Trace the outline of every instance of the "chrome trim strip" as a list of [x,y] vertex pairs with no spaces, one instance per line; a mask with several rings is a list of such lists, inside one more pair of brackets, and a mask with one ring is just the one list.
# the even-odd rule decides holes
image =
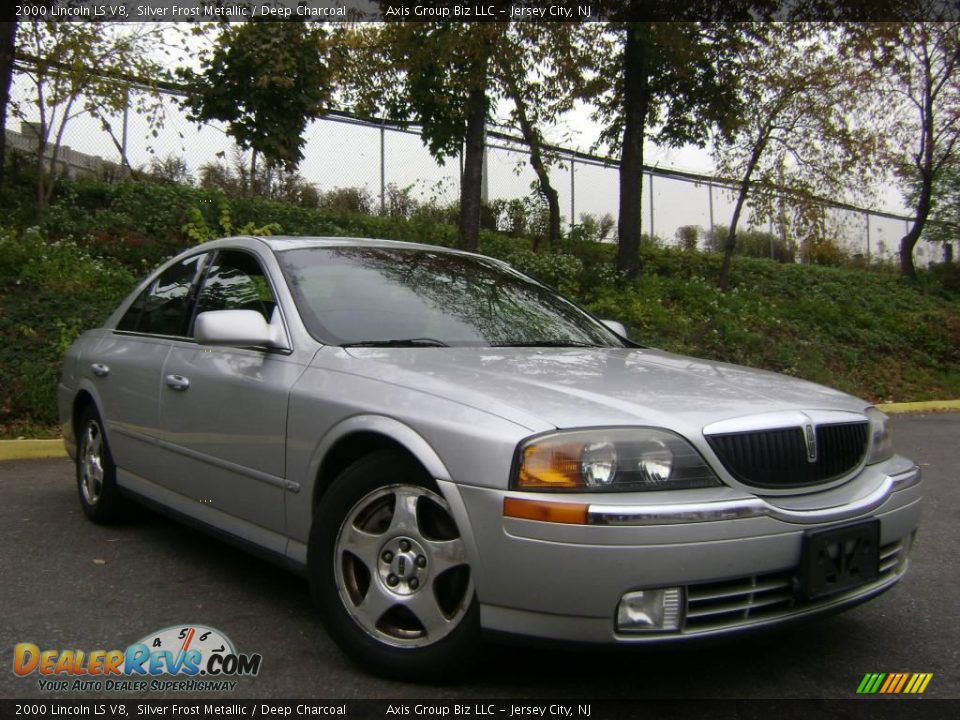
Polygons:
[[842,520],[872,511],[879,507],[895,492],[917,484],[921,477],[920,467],[914,466],[908,470],[886,478],[873,492],[855,501],[843,505],[812,510],[791,510],[773,505],[760,498],[726,501],[643,506],[623,506],[591,504],[588,509],[588,525],[630,526],[722,521],[758,517],[768,517],[790,523],[816,523]]
[[890,476],[894,485],[894,491],[899,491],[915,485],[919,483],[922,477],[922,472],[919,466],[914,465],[903,471]]
[[247,467],[228,461],[213,457],[200,452],[117,425],[111,425],[110,429],[132,438],[152,444],[219,468],[255,479],[266,484],[274,486],[293,493],[298,493],[301,487],[300,483]]
[[704,436],[755,432],[780,429],[801,428],[810,421],[816,426],[832,424],[844,424],[868,422],[868,418],[862,413],[847,411],[825,410],[806,410],[802,411],[781,411],[737,417],[709,424],[703,428]]

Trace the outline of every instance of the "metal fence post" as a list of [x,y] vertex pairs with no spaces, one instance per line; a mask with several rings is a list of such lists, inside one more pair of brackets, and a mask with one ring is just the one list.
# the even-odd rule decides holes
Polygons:
[[121,147],[121,156],[120,160],[121,172],[124,173],[130,170],[129,163],[127,159],[128,137],[129,105],[129,95],[130,91],[128,85],[124,91],[124,103],[122,124]]
[[381,122],[380,131],[380,211],[381,215],[386,215],[385,185],[385,127]]
[[654,224],[654,189],[653,180],[654,176],[651,171],[649,174],[649,204],[650,226],[650,239],[652,243],[655,237]]
[[870,216],[869,212],[864,212],[865,221],[866,229],[866,260],[869,262],[871,258],[871,248],[870,225]]
[[575,205],[575,160],[576,158],[575,153],[571,152],[570,161],[570,227],[572,231],[576,224]]
[[487,133],[486,124],[484,124],[483,133],[483,150],[481,172],[481,202],[484,206],[489,204],[489,191],[488,168],[488,156]]
[[714,225],[714,213],[713,190],[713,183],[709,182],[707,183],[708,191],[709,213],[709,218],[710,226],[708,229],[708,236],[712,232]]

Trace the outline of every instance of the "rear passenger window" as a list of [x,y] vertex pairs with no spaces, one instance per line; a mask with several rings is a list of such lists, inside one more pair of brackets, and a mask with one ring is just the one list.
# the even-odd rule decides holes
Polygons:
[[171,336],[186,336],[190,317],[191,288],[203,266],[207,253],[189,257],[164,271],[137,299],[128,310],[118,324],[117,330]]
[[225,251],[218,254],[207,273],[200,291],[197,303],[197,314],[207,311],[240,309],[254,310],[262,314],[265,320],[269,323],[276,303],[269,283],[256,258],[247,253],[235,251]]

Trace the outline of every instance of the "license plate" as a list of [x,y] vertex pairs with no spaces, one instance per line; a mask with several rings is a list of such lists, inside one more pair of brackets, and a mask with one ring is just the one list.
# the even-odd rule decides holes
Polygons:
[[804,539],[803,557],[801,565],[801,582],[804,593],[808,599],[821,598],[860,586],[876,580],[879,574],[879,548],[880,526],[879,521],[870,521],[852,525],[807,533]]

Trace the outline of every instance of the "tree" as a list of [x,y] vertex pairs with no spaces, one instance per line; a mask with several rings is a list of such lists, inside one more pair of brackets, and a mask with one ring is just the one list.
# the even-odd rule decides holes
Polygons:
[[731,261],[735,250],[738,224],[748,198],[756,216],[771,217],[781,208],[786,192],[800,215],[820,219],[817,208],[806,207],[805,200],[817,204],[814,195],[841,197],[848,194],[848,188],[865,189],[870,177],[873,144],[866,128],[853,126],[855,103],[863,89],[863,78],[842,55],[842,37],[834,27],[807,23],[764,23],[752,28],[757,42],[743,45],[737,64],[741,77],[740,93],[741,121],[729,136],[717,135],[713,154],[719,174],[738,178],[737,197],[723,246],[724,256],[719,279],[720,290],[727,291]]
[[295,169],[303,157],[304,133],[307,123],[321,114],[329,106],[336,73],[327,31],[319,24],[293,22],[245,22],[222,26],[213,47],[200,53],[200,73],[181,67],[176,74],[186,82],[187,95],[183,105],[189,110],[189,118],[197,122],[220,121],[227,123],[227,131],[241,149],[252,151],[250,177],[257,177],[256,164],[259,155],[265,159],[268,168]]
[[350,50],[346,58],[349,87],[344,90],[349,103],[361,115],[387,117],[394,121],[420,124],[422,136],[432,155],[440,162],[463,153],[463,166],[460,195],[459,247],[474,251],[478,249],[485,128],[492,100],[497,89],[492,80],[491,60],[506,29],[506,23],[389,22],[382,26],[353,28],[346,34],[344,46]]
[[130,99],[130,90],[135,78],[139,81],[138,108],[155,123],[162,112],[162,104],[155,86],[143,85],[144,79],[153,83],[164,77],[164,72],[155,58],[165,45],[162,28],[153,25],[64,22],[50,20],[29,22],[19,26],[16,38],[16,55],[24,66],[23,74],[33,87],[31,99],[10,102],[11,114],[21,119],[35,121],[36,137],[37,197],[38,209],[45,207],[54,188],[61,145],[69,123],[77,117],[86,114],[98,119],[106,130],[110,129],[110,117],[122,112]]
[[[548,244],[554,248],[560,237],[561,214],[558,191],[551,184],[549,174],[550,156],[546,151],[541,127],[554,123],[561,114],[572,109],[583,82],[583,69],[593,51],[592,39],[596,37],[599,27],[594,24],[554,23],[522,23],[512,23],[494,57],[493,65],[497,80],[502,84],[504,96],[514,105],[510,116],[519,127],[530,152],[530,164],[537,177],[536,189],[547,204],[549,214]],[[537,251],[539,237],[534,237],[533,250]]]
[[[530,151],[530,163],[536,175],[536,190],[543,198],[549,210],[548,242],[555,243],[560,234],[561,213],[558,194],[550,182],[549,168],[554,159],[544,141],[542,128],[552,123],[576,102],[584,69],[593,50],[590,39],[599,33],[599,24],[505,22],[459,23],[391,22],[381,27],[358,27],[345,33],[350,83],[344,91],[349,104],[358,114],[420,124],[424,142],[439,162],[464,152],[460,199],[460,247],[476,251],[479,237],[484,128],[492,111],[509,102],[509,115],[519,128]],[[495,8],[507,6],[501,1]]]
[[[913,254],[930,215],[937,186],[948,166],[955,161],[955,152],[960,135],[960,24],[953,22],[934,22],[929,21],[892,25],[871,25],[858,36],[866,47],[877,79],[878,100],[884,104],[884,113],[876,116],[890,118],[885,128],[888,141],[885,149],[898,175],[906,187],[914,217],[908,231],[900,240],[899,252],[901,271],[912,280],[916,278]],[[937,19],[937,4],[931,0],[923,0],[918,10],[931,20]]]
[[[610,24],[606,42],[597,42],[591,82],[586,85],[585,97],[596,101],[596,118],[605,125],[601,140],[620,155],[620,170],[617,268],[632,278],[640,272],[639,249],[642,216],[641,202],[644,141],[648,137],[661,144],[675,146],[684,144],[705,145],[713,127],[727,133],[737,122],[739,76],[735,61],[740,46],[751,39],[738,24],[723,22],[632,22]],[[636,16],[642,11],[676,17],[682,11],[667,0],[646,3],[630,0],[617,5]],[[742,16],[752,3],[734,1],[717,8],[717,14],[731,20]],[[697,13],[693,4],[686,11]]]
[[960,158],[944,167],[939,181],[934,187],[929,218],[924,230],[923,238],[929,241],[942,244],[945,262],[952,262],[954,258],[953,245],[960,240]]
[[[15,60],[17,21],[6,17],[0,22],[0,190],[2,186],[5,173],[6,139],[6,120],[13,74],[13,68]],[[3,12],[5,16],[12,16],[14,6],[9,6]]]
[[393,121],[420,123],[424,141],[439,163],[463,151],[463,172],[460,197],[460,247],[474,250],[478,247],[484,129],[490,113],[504,99],[513,107],[508,113],[519,128],[530,151],[530,163],[537,176],[536,188],[549,209],[549,243],[559,239],[561,215],[558,195],[548,176],[552,159],[540,129],[573,105],[582,67],[590,48],[582,39],[594,30],[569,24],[503,23],[390,23],[383,28],[362,28],[350,33],[356,69],[352,73],[351,105],[361,114],[387,116]]

